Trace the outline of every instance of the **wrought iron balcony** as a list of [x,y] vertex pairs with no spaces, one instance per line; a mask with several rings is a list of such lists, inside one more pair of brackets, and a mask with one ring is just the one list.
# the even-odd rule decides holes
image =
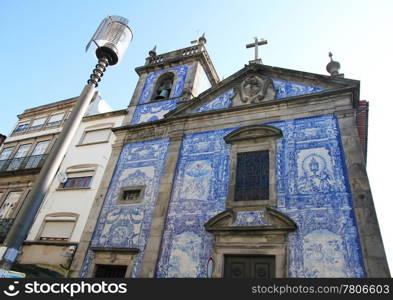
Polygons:
[[0,172],[4,172],[20,170],[34,169],[41,168],[47,156],[47,154],[43,154],[41,155],[36,155],[25,157],[16,158],[4,160],[0,160]]
[[0,219],[0,242],[3,242],[9,231],[10,230],[14,220],[14,218],[2,218],[4,219]]

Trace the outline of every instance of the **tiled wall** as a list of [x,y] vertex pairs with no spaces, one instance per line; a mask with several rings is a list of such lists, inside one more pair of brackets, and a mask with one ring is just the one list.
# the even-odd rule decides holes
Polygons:
[[229,170],[229,147],[222,138],[232,130],[228,129],[187,135],[183,141],[167,219],[163,239],[162,247],[156,277],[207,277],[207,261],[211,255],[212,241],[211,235],[205,231],[204,224],[212,217],[224,210],[228,186]]
[[321,116],[280,122],[269,124],[280,128],[283,132],[284,138],[278,143],[276,176],[277,180],[278,209],[292,218],[298,224],[298,230],[290,234],[289,241],[289,277],[365,277],[357,228],[355,222],[351,194],[346,171],[345,159],[342,148],[338,123],[334,115]]
[[[364,273],[357,230],[354,220],[351,198],[342,150],[340,135],[337,122],[332,114],[317,117],[284,121],[268,124],[280,128],[283,132],[284,138],[280,140],[278,146],[276,171],[278,199],[278,209],[292,218],[299,226],[298,230],[289,236],[289,277],[363,277]],[[224,210],[229,177],[229,147],[222,138],[233,129],[228,129],[187,135],[183,143],[171,200],[156,277],[206,277],[208,260],[211,254],[212,242],[210,234],[206,233],[203,226],[205,222],[215,215]],[[237,217],[236,223],[264,224],[264,218],[253,211]]]
[[[277,89],[277,99],[279,99],[297,96],[315,93],[325,90],[325,88],[317,86],[303,84],[301,83],[287,81],[275,78],[272,78],[273,84],[275,89]],[[222,109],[230,107],[232,105],[232,101],[234,94],[234,90],[231,88],[225,92],[214,99],[208,102],[193,110],[192,113],[204,112],[206,111]]]
[[[126,248],[138,248],[140,251],[136,259],[132,273],[132,276],[136,276],[139,272],[144,250],[149,235],[152,216],[156,202],[166,157],[169,139],[160,139],[144,142],[134,143],[125,145],[121,153],[106,196],[101,213],[98,220],[91,243],[91,247]],[[121,187],[145,186],[142,203],[121,205],[117,203],[121,193]],[[81,272],[81,277],[87,276],[87,270],[95,254],[90,249]]]
[[271,78],[273,82],[274,88],[277,89],[277,99],[281,99],[284,98],[297,96],[319,92],[325,90],[325,88],[318,86],[310,85],[297,82],[293,82],[280,79],[276,78]]

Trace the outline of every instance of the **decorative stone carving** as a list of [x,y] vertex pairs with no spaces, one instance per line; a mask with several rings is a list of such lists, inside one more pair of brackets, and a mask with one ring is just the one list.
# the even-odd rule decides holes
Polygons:
[[270,78],[262,77],[255,75],[250,75],[241,82],[240,87],[240,98],[243,103],[250,104],[254,104],[262,102],[264,100],[272,100],[276,98],[276,91]]
[[275,127],[267,125],[249,125],[251,126],[246,126],[235,130],[230,133],[224,137],[225,143],[232,144],[237,141],[248,140],[253,140],[259,138],[277,137],[278,138],[283,136],[281,130]]
[[[273,272],[278,277],[287,277],[287,261],[288,233],[295,231],[298,228],[296,223],[287,215],[270,207],[266,207],[261,210],[242,210],[228,209],[214,216],[207,221],[204,226],[206,230],[214,236],[213,243],[213,258],[216,262],[213,272],[213,277],[221,277],[229,271],[223,269],[228,267],[228,265],[224,265],[225,255],[260,255],[273,257],[276,262],[277,267]],[[264,277],[263,270],[260,270],[259,276]]]
[[[204,225],[207,231],[212,233],[228,231],[229,232],[246,231],[250,230],[255,231],[257,230],[262,232],[267,231],[271,232],[275,230],[280,231],[288,231],[288,232],[296,230],[297,226],[295,222],[288,216],[270,207],[266,207],[266,209],[258,211],[240,211],[236,212],[231,209],[226,210],[213,217],[208,221]],[[250,218],[252,215],[253,221],[248,222],[247,218]],[[254,220],[257,215],[258,220]]]

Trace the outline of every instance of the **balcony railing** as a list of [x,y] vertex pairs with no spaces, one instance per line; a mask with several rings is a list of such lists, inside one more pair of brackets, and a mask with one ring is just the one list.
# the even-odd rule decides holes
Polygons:
[[25,157],[16,158],[4,160],[0,160],[0,172],[13,171],[17,170],[32,169],[41,168],[47,156],[47,154],[43,154],[41,155],[36,155]]
[[3,218],[5,219],[0,219],[0,242],[2,242],[5,238],[7,235],[7,234],[11,228],[12,224],[13,224],[14,218]]

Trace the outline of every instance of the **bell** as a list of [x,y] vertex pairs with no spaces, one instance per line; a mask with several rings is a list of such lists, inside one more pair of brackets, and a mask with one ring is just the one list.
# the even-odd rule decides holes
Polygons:
[[163,89],[164,90],[161,90],[160,94],[155,98],[157,99],[164,99],[169,97],[169,90],[167,89]]

